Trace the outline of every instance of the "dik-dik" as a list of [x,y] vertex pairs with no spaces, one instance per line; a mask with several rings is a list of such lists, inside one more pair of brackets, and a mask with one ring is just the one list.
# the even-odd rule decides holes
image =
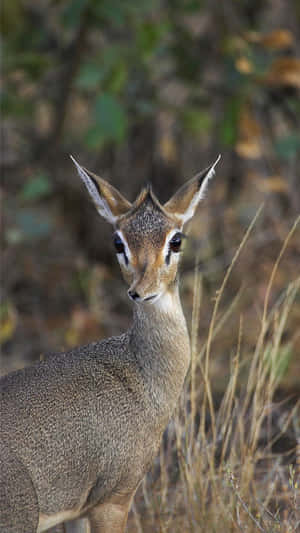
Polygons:
[[118,336],[99,341],[61,353],[54,354],[28,368],[4,376],[1,381],[1,477],[0,500],[1,511],[0,530],[4,533],[25,533],[42,532],[57,524],[83,517],[87,518],[91,533],[120,533],[125,531],[128,512],[138,485],[151,465],[158,450],[163,432],[174,410],[189,366],[190,348],[188,332],[179,297],[177,272],[183,237],[182,230],[185,223],[193,216],[197,206],[203,197],[217,161],[180,188],[170,200],[162,205],[149,187],[143,190],[134,203],[130,203],[110,184],[81,166],[72,158],[99,212],[113,227],[113,241],[124,279],[129,285],[128,295],[133,302],[133,323],[129,330]]

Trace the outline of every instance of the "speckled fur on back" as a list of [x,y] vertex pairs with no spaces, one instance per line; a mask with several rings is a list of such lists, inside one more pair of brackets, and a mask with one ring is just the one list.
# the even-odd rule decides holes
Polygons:
[[151,465],[159,447],[162,434],[172,414],[179,396],[189,364],[190,350],[188,333],[180,302],[177,281],[177,271],[182,226],[192,216],[214,169],[214,165],[197,176],[174,195],[165,206],[161,206],[150,189],[144,191],[135,204],[131,204],[107,182],[82,168],[75,162],[80,175],[85,183],[99,212],[114,226],[114,240],[118,259],[125,279],[130,286],[129,295],[134,302],[133,324],[129,330],[121,335],[52,355],[30,367],[10,374],[1,379],[1,438],[0,531],[8,533],[28,533],[41,532],[61,522],[87,517],[91,533],[125,532],[128,511],[138,485]]

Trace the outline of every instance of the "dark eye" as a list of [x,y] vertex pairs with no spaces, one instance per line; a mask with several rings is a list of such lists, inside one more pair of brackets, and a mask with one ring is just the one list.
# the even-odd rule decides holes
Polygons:
[[181,243],[182,242],[181,235],[180,233],[176,233],[172,238],[169,243],[170,249],[171,251],[176,253],[180,251]]
[[114,245],[117,253],[119,254],[124,253],[125,250],[124,245],[119,235],[115,235],[114,240]]

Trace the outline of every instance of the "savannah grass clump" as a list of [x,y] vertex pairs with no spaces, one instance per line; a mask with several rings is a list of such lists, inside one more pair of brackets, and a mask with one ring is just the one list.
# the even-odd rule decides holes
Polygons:
[[[226,325],[236,306],[239,294],[224,313],[219,312],[219,305],[232,270],[260,214],[260,208],[247,231],[226,273],[221,288],[217,291],[207,339],[202,348],[198,347],[198,328],[201,303],[201,278],[196,264],[194,282],[194,298],[191,341],[192,351],[191,365],[180,407],[168,428],[156,467],[144,480],[133,508],[131,519],[131,529],[139,533],[155,532],[170,533],[196,532],[211,533],[237,532],[290,533],[300,530],[300,445],[299,402],[286,400],[276,401],[275,394],[291,357],[292,345],[286,346],[284,335],[291,310],[299,293],[300,277],[291,282],[281,293],[277,300],[270,305],[272,288],[279,264],[299,222],[298,218],[286,238],[271,272],[267,286],[256,344],[251,353],[243,354],[243,334],[247,326],[240,315],[236,336],[236,346],[230,361],[230,376],[223,397],[218,401],[214,400],[210,367],[214,341]],[[293,436],[290,449],[281,449],[280,444],[288,431]]]

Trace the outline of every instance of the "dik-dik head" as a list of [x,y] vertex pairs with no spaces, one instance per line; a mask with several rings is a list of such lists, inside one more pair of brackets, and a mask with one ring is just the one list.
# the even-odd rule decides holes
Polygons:
[[123,275],[130,287],[128,291],[129,297],[137,302],[145,302],[154,303],[175,284],[183,236],[182,232],[184,224],[192,218],[199,203],[204,196],[209,180],[214,174],[214,169],[221,156],[219,156],[215,163],[201,172],[185,184],[163,206],[157,199],[150,187],[144,188],[134,203],[130,203],[114,187],[104,180],[81,166],[72,157],[72,159],[94,202],[98,211],[114,228],[114,244]]

